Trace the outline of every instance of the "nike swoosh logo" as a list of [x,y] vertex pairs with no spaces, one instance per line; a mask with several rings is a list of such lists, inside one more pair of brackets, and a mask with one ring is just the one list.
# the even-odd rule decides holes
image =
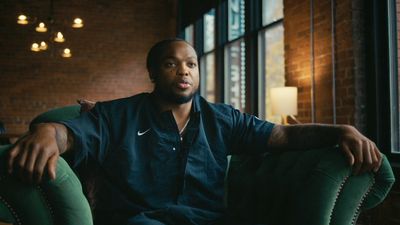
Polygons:
[[145,134],[149,131],[150,131],[151,128],[148,129],[143,132],[138,131],[137,134],[139,136],[141,136]]

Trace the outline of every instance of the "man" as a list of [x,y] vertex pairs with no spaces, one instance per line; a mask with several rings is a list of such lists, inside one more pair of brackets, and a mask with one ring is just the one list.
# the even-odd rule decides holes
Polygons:
[[288,149],[299,150],[339,145],[353,167],[354,174],[378,169],[381,161],[381,155],[375,144],[349,125],[325,125],[313,124],[284,126],[272,124],[247,114],[242,113],[228,105],[209,103],[196,94],[199,86],[199,74],[197,54],[187,42],[179,39],[168,39],[160,42],[153,46],[147,57],[147,67],[151,80],[155,85],[153,93],[145,93],[122,99],[99,103],[90,111],[73,120],[57,123],[39,124],[10,151],[9,164],[9,172],[18,172],[22,179],[31,182],[40,182],[45,169],[54,180],[57,160],[60,154],[68,152],[73,155],[72,163],[74,167],[92,162],[98,166],[96,175],[99,185],[94,216],[96,224],[216,224],[224,218],[223,196],[225,191],[223,186],[228,154],[254,154],[261,153],[274,149]]

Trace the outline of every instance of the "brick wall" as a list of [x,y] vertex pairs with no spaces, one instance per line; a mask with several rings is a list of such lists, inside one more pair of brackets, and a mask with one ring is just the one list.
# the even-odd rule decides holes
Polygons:
[[[299,97],[298,101],[299,111],[298,117],[301,122],[311,122],[311,77],[310,22],[310,1],[306,1],[284,0],[285,49],[285,65],[287,86],[299,86]],[[362,76],[359,72],[363,62],[355,62],[354,55],[360,53],[363,43],[359,43],[359,47],[355,48],[353,41],[353,37],[354,33],[353,28],[353,5],[351,0],[336,0],[336,30],[335,34],[336,82],[336,113],[337,123],[342,124],[355,124],[356,109],[355,104],[356,98],[361,105],[364,98],[358,98],[356,97],[366,91],[363,84],[356,86],[356,74]],[[315,86],[314,90],[315,96],[315,122],[324,123],[333,123],[333,117],[332,73],[331,16],[331,0],[319,0],[314,2],[314,66]]]
[[59,45],[71,48],[73,57],[66,59],[59,56],[59,52],[53,48],[45,52],[34,53],[29,50],[33,41],[48,40],[49,34],[41,34],[34,32],[35,25],[20,26],[16,22],[17,15],[22,12],[28,15],[33,15],[46,19],[49,14],[49,6],[48,1],[24,1],[2,0],[0,7],[0,119],[4,124],[8,133],[21,133],[25,131],[30,120],[36,115],[51,108],[72,104],[79,98],[84,98],[98,101],[128,96],[139,92],[150,91],[152,87],[145,68],[145,57],[149,48],[157,41],[163,38],[174,36],[176,32],[176,0],[122,0],[118,1],[92,0],[76,0],[66,1],[54,0],[55,6],[54,14],[55,22],[61,27],[77,15],[84,20],[85,25],[82,30],[62,29],[67,41]]

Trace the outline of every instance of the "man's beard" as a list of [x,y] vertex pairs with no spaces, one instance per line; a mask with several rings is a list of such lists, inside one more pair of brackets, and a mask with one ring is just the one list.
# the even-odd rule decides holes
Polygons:
[[187,96],[183,96],[176,94],[171,91],[167,91],[161,88],[159,88],[156,84],[154,91],[154,92],[157,96],[170,103],[178,104],[182,104],[187,103],[193,99],[193,97],[197,91],[194,92]]

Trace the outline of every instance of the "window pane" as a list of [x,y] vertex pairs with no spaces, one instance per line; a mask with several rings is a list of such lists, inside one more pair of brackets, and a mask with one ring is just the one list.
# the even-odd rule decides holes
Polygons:
[[225,47],[225,102],[244,112],[245,110],[246,99],[245,98],[245,89],[246,85],[245,80],[245,44],[243,38],[230,44]]
[[283,18],[283,0],[263,0],[263,9],[262,24],[265,25],[269,24],[275,21]]
[[194,28],[193,24],[188,26],[185,29],[185,40],[188,42],[193,46],[194,46]]
[[216,53],[212,52],[200,58],[201,64],[201,95],[204,97],[209,101],[215,103],[216,99],[216,95],[215,84],[216,80],[215,75],[215,54]]
[[269,121],[277,123],[281,123],[281,115],[272,115],[271,101],[270,96],[270,92],[271,88],[276,87],[281,87],[285,86],[284,54],[284,43],[283,24],[279,23],[265,30],[260,32],[260,42],[263,47],[259,52],[261,62],[258,64],[261,65],[259,88],[260,92],[260,103],[259,101],[261,111],[260,116]]
[[[389,1],[389,25],[389,49],[398,49],[392,51],[390,57],[390,66],[391,80],[390,78],[391,86],[391,117],[392,125],[391,129],[392,153],[400,154],[400,117],[399,119],[400,111],[400,50],[400,1],[395,1],[393,2]],[[398,34],[396,35],[391,35],[390,34]],[[396,10],[392,10],[393,7]],[[397,56],[397,59],[394,58]]]
[[243,0],[229,0],[228,3],[228,22],[229,20],[228,27],[228,40],[232,40],[239,37],[243,35],[245,31],[245,1]]
[[213,50],[215,45],[215,9],[213,9],[204,15],[204,52],[207,52]]

